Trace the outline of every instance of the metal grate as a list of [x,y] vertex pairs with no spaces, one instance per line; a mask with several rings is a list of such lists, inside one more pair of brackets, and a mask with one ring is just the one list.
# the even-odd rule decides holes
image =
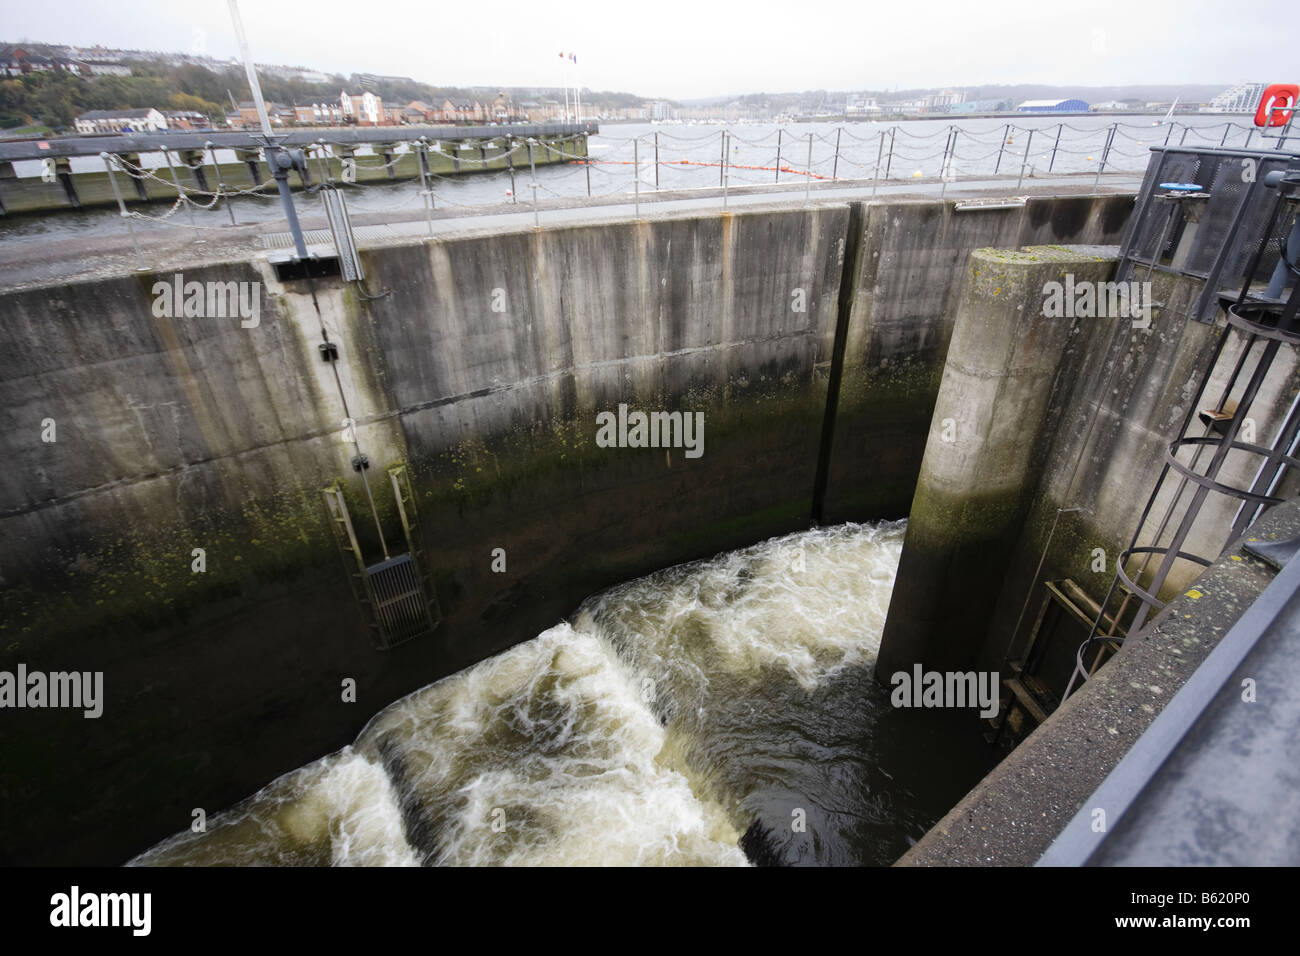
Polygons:
[[386,648],[431,632],[434,627],[417,568],[411,555],[405,553],[366,568],[368,584],[372,597],[375,614]]
[[[362,242],[400,238],[399,234],[386,225],[354,226],[353,234],[359,246]],[[293,238],[289,232],[281,233],[265,233],[259,237],[265,249],[293,248]],[[308,244],[333,246],[333,238],[329,229],[304,231],[304,241]]]

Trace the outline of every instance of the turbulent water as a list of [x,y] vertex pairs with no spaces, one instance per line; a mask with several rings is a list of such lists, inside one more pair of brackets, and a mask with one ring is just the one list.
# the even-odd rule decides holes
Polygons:
[[210,819],[205,834],[179,833],[131,861],[136,864],[537,865],[745,865],[748,859],[782,863],[889,863],[957,798],[981,771],[967,756],[970,745],[948,727],[920,717],[904,723],[870,675],[902,546],[904,522],[816,529],[657,573],[593,596],[567,621],[491,659],[415,692],[376,715],[351,746],[280,778],[240,804]]

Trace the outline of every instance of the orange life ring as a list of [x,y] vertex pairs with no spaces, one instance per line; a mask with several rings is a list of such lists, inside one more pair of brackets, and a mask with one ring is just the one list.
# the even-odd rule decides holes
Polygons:
[[1300,97],[1300,86],[1293,84],[1279,84],[1270,84],[1263,92],[1254,118],[1255,125],[1259,127],[1274,127],[1283,126],[1289,121],[1292,111]]

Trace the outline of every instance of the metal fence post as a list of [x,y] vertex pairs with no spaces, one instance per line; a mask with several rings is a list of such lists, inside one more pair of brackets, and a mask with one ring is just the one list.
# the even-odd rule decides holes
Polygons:
[[1104,170],[1108,157],[1110,147],[1116,132],[1118,123],[1112,125],[1107,138],[1094,182],[1093,193],[1097,191],[1101,174]]
[[538,191],[538,184],[536,180],[534,150],[534,139],[530,137],[528,140],[528,150],[531,179],[531,186],[533,199],[534,221],[535,229],[540,227],[537,189]]
[[659,175],[659,135],[657,131],[654,134],[654,151],[655,187],[657,191],[660,188]]
[[432,206],[432,190],[427,178],[429,172],[428,165],[428,147],[427,142],[417,143],[417,161],[420,175],[422,200],[426,207],[426,219],[429,236],[433,237]]
[[233,207],[233,201],[229,196],[225,196],[226,185],[223,180],[220,168],[215,156],[215,145],[209,140],[204,146],[208,150],[214,171],[214,178],[218,194],[225,198],[227,208],[231,221],[232,226],[237,225]]
[[873,175],[873,182],[872,197],[874,198],[876,195],[879,177],[879,170],[881,157],[883,154],[883,129],[878,135],[878,153]]
[[725,186],[725,168],[727,164],[727,133],[724,129],[721,134],[720,177],[719,182],[720,186]]
[[1016,189],[1019,191],[1023,183],[1024,176],[1032,141],[1034,131],[1031,127],[1028,132],[1028,136],[1024,153],[1022,157],[1022,163]]
[[634,137],[633,141],[634,151],[634,190],[635,218],[640,219],[639,196],[639,146],[638,137]]
[[810,193],[812,177],[813,143],[813,133],[808,133],[808,155],[806,175],[805,204],[810,203]]
[[778,150],[776,160],[776,170],[774,182],[779,183],[779,178],[781,161],[782,149],[783,128],[779,128],[778,133]]
[[517,203],[517,198],[515,169],[513,161],[513,153],[515,148],[512,136],[507,135],[507,165],[510,177],[511,185],[510,195],[512,203]]
[[131,216],[126,207],[114,175],[113,166],[110,161],[110,154],[102,151],[100,155],[105,164],[110,185],[119,207],[120,215],[126,223],[132,244],[137,257],[139,271],[147,271],[134,231],[131,220]]
[[[729,161],[723,163],[722,177],[723,177],[723,205],[724,213],[727,209],[728,203],[729,181]],[[728,132],[723,130],[723,147],[724,157],[727,156],[729,141],[729,136]]]
[[1004,128],[1004,133],[1002,134],[998,156],[995,166],[994,176],[998,174],[1000,170],[1000,164],[1002,159],[1005,146],[1010,132],[1011,126],[1008,122]]
[[892,166],[892,159],[895,142],[895,138],[897,130],[897,126],[893,126],[890,131],[891,135],[890,150],[886,160],[885,180],[889,179]]
[[837,129],[832,177],[832,181],[837,180],[838,161],[840,150],[840,141],[843,128],[841,127]]
[[1053,169],[1054,163],[1063,129],[1063,123],[1059,124],[1049,164],[1049,174]]
[[171,158],[170,151],[164,148],[163,153],[169,167],[173,181],[178,191],[178,197],[186,209],[191,226],[195,233],[195,242],[198,243],[204,241],[198,231],[194,218],[193,212],[190,206],[189,201],[180,184],[176,170]]

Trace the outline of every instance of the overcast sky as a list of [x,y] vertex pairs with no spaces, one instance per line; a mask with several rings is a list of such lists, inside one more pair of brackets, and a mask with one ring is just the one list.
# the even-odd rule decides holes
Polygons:
[[[1026,82],[1056,84],[1300,82],[1297,6],[1285,0],[1180,0],[1178,4],[1145,0],[929,0],[880,5],[869,0],[767,3],[742,0],[560,0],[556,2],[397,0],[370,2],[242,0],[240,7],[255,61],[309,66],[328,72],[404,75],[439,86],[560,86],[575,75],[562,69],[559,52],[578,54],[577,77],[583,87],[681,99],[764,91],[883,89]],[[61,0],[23,3],[4,0],[0,39],[103,45],[174,51],[199,50],[221,58],[237,52],[226,0]]]

